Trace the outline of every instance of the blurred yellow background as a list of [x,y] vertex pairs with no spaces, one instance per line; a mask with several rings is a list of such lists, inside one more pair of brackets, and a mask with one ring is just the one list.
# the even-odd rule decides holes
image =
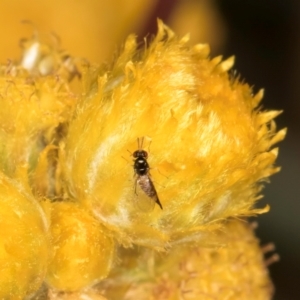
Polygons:
[[[226,35],[226,27],[223,22],[220,13],[216,8],[216,0],[182,0],[178,1],[168,0],[164,1],[154,0],[90,0],[81,1],[67,0],[54,0],[50,1],[42,0],[1,0],[0,5],[0,37],[2,46],[0,50],[0,63],[5,63],[7,59],[19,59],[21,52],[18,42],[23,38],[30,38],[34,32],[41,34],[56,34],[61,42],[60,47],[75,57],[85,58],[94,62],[102,62],[111,57],[130,33],[138,35],[140,42],[146,36],[154,35],[157,29],[156,18],[160,18],[180,36],[190,33],[191,38],[190,43],[209,43],[214,53],[224,42]],[[28,21],[25,25],[23,21]]]
[[[31,37],[35,27],[40,33],[53,33],[57,34],[62,42],[61,46],[74,56],[83,57],[95,62],[101,62],[110,56],[129,33],[134,32],[138,34],[138,29],[142,28],[155,5],[158,0],[116,0],[112,1],[96,0],[75,1],[73,0],[53,0],[49,1],[41,0],[4,0],[0,2],[0,37],[1,41],[0,62],[5,63],[7,58],[14,59],[19,58],[21,52],[18,43],[21,38],[27,38]],[[21,22],[24,20],[30,21],[34,26],[29,26]]]

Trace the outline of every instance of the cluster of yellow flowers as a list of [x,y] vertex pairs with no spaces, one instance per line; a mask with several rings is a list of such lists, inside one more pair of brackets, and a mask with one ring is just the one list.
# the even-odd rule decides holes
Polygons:
[[[269,209],[254,208],[265,180],[280,169],[274,166],[278,151],[273,145],[284,138],[286,130],[276,131],[274,119],[281,111],[260,111],[259,104],[264,92],[253,95],[252,89],[228,72],[233,65],[233,57],[223,61],[221,57],[210,58],[208,45],[198,44],[192,47],[188,46],[188,35],[180,39],[159,20],[158,34],[145,49],[138,50],[135,36],[129,36],[122,50],[111,66],[101,67],[71,57],[56,47],[35,37],[27,42],[21,61],[0,66],[0,167],[0,225],[2,232],[0,239],[0,264],[1,268],[0,299],[48,298],[57,299],[78,299],[83,295],[88,299],[267,299],[273,291],[259,246],[249,225],[238,218],[265,212]],[[143,187],[140,183],[140,171],[132,166],[133,153],[137,150],[146,151],[150,157],[134,158],[150,165],[150,171],[146,168]],[[159,196],[163,209],[156,205]]]

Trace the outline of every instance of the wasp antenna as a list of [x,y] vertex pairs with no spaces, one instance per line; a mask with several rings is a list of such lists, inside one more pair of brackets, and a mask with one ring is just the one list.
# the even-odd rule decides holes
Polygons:
[[142,150],[144,141],[144,136],[140,138],[138,138],[138,149],[141,150]]
[[148,150],[150,154],[150,148],[152,141],[151,139],[148,146]]

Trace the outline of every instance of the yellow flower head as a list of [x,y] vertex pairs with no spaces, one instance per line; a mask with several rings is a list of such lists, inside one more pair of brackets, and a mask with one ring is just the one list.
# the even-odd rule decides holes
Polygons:
[[98,287],[106,290],[105,296],[109,299],[124,299],[128,300],[135,299],[177,300],[182,299],[198,300],[225,299],[256,299],[261,300],[270,299],[273,292],[273,287],[268,274],[258,241],[253,235],[252,227],[242,221],[232,220],[224,225],[224,230],[217,233],[218,241],[226,243],[226,247],[213,248],[195,247],[184,247],[180,246],[165,254],[158,254],[151,250],[131,249],[123,249],[119,252],[123,259],[121,264],[117,266],[111,276]]
[[[284,138],[286,130],[277,131],[273,120],[280,111],[259,111],[258,105],[263,95],[261,90],[256,96],[247,84],[241,83],[227,72],[233,66],[233,57],[222,62],[221,57],[210,59],[208,46],[200,44],[191,47],[187,46],[188,37],[179,39],[160,21],[158,34],[146,50],[138,52],[135,38],[131,36],[127,39],[123,51],[110,70],[95,79],[95,68],[85,70],[85,94],[78,106],[76,114],[71,123],[62,154],[62,163],[69,196],[83,203],[124,245],[137,244],[162,250],[169,245],[193,240],[208,244],[212,242],[210,232],[221,226],[223,220],[228,218],[249,215],[266,211],[254,209],[253,205],[260,196],[261,182],[280,169],[273,166],[278,152],[272,145]],[[141,163],[148,162],[143,173],[140,165],[133,165],[139,157],[133,155],[136,150],[145,150],[149,157],[143,156]],[[159,198],[163,210],[157,205],[151,210]]]
[[57,202],[51,204],[51,235],[53,251],[51,260],[49,262],[46,279],[47,284],[57,290],[70,291],[78,291],[95,284],[106,277],[112,266],[114,251],[114,244],[112,240],[103,233],[103,229],[99,222],[76,204],[69,202]]
[[0,225],[1,229],[0,244],[0,263],[1,267],[0,294],[0,299],[24,299],[28,295],[35,292],[39,288],[43,281],[47,270],[49,242],[48,229],[48,224],[44,213],[36,200],[20,183],[10,179],[0,172]]
[[0,97],[1,101],[0,120],[0,169],[10,176],[13,176],[16,168],[25,164],[35,165],[38,154],[49,141],[53,142],[57,127],[68,120],[72,112],[76,98],[69,90],[66,82],[57,76],[53,75],[45,77],[34,77],[34,76],[18,66],[8,65],[10,66],[0,66]]

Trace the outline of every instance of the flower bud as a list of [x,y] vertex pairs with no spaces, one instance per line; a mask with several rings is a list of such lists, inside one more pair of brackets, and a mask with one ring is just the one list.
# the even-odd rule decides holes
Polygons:
[[206,248],[202,247],[180,246],[165,254],[158,254],[151,250],[133,249],[122,249],[119,254],[123,263],[116,267],[114,274],[98,288],[106,287],[106,295],[108,299],[124,299],[128,300],[141,299],[157,299],[161,300],[182,299],[198,300],[223,299],[237,300],[242,299],[254,299],[263,300],[272,298],[273,288],[264,260],[262,251],[258,241],[254,236],[251,226],[242,221],[230,220],[220,231],[216,232],[216,237],[220,243],[218,247]]
[[18,183],[8,178],[2,173],[0,173],[0,226],[1,230],[0,241],[0,264],[1,268],[0,295],[0,299],[22,299],[38,290],[44,279],[48,261],[49,240],[45,215],[36,200]]
[[[64,159],[62,163],[69,196],[83,204],[108,228],[112,230],[116,238],[125,245],[137,244],[160,250],[175,244],[194,241],[210,244],[211,233],[221,226],[226,218],[251,215],[264,212],[269,209],[255,209],[254,205],[259,198],[263,181],[280,169],[274,166],[278,151],[273,145],[284,138],[286,129],[276,132],[274,119],[281,111],[260,111],[257,106],[262,98],[262,91],[255,95],[250,87],[228,73],[233,64],[233,58],[222,61],[221,57],[210,59],[208,45],[187,46],[187,37],[179,39],[160,21],[158,34],[146,50],[137,52],[137,42],[133,36],[128,37],[123,51],[111,69],[93,82],[94,70],[86,71],[84,82],[89,83],[84,96],[79,103],[75,117],[71,122],[63,153]],[[148,158],[132,157],[136,150],[148,151]],[[145,212],[142,208],[155,203],[154,210]],[[158,207],[158,198],[163,208]],[[144,170],[139,167],[146,163]]]
[[53,256],[49,263],[46,279],[46,281],[52,288],[62,291],[77,291],[93,285],[106,277],[110,270],[113,261],[114,247],[113,241],[110,237],[106,236],[102,227],[96,219],[76,204],[71,202],[55,202],[51,204],[51,233]]

